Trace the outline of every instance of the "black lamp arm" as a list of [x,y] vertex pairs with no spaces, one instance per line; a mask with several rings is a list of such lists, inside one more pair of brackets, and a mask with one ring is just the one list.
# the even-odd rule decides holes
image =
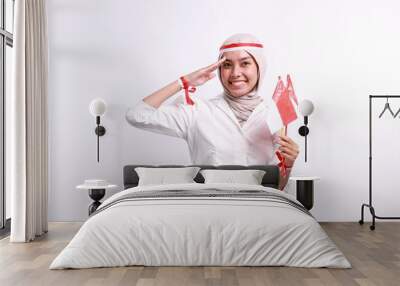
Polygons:
[[96,116],[96,123],[97,127],[95,129],[95,133],[97,136],[97,160],[99,163],[99,137],[104,135],[106,131],[104,127],[100,125],[100,116]]
[[304,125],[300,127],[298,131],[301,136],[305,137],[305,162],[307,162],[307,136],[309,133],[309,128],[307,127],[308,123],[308,116],[304,116]]

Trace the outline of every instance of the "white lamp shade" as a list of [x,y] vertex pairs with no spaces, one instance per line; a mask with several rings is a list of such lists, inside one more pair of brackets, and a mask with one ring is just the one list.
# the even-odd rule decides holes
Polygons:
[[304,116],[308,116],[313,113],[314,107],[313,103],[309,100],[302,100],[299,105],[299,109],[300,113]]
[[94,116],[101,116],[105,113],[106,109],[107,106],[105,101],[104,100],[100,98],[96,98],[90,102],[89,109],[90,113]]

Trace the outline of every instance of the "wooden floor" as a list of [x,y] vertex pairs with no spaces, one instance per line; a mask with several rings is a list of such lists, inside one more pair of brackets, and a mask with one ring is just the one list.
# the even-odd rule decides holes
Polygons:
[[135,285],[139,286],[162,285],[172,286],[187,285],[225,285],[229,286],[238,285],[343,285],[380,285],[385,286],[400,285],[400,222],[378,222],[376,231],[369,231],[368,224],[361,226],[357,223],[325,223],[321,224],[352,264],[353,268],[348,270],[338,269],[314,269],[279,267],[131,267],[76,270],[48,270],[49,265],[54,258],[59,253],[80,227],[81,223],[51,223],[49,233],[42,238],[27,244],[10,244],[7,238],[0,241],[0,286],[35,285],[66,285],[70,286],[81,285]]

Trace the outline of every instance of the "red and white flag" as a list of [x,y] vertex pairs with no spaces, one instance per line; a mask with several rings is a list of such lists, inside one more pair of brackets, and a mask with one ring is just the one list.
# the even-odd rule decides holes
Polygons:
[[296,105],[298,105],[298,101],[296,96],[294,90],[290,76],[291,75],[287,75],[287,89],[286,87],[288,94],[289,98],[290,98],[294,101]]
[[[297,119],[297,115],[293,101],[297,106],[298,102],[295,94],[292,82],[289,75],[287,75],[287,85],[285,86],[280,76],[278,78],[278,82],[272,97],[273,101],[275,102],[284,126],[285,126],[284,130],[285,136],[287,132],[287,128],[288,124],[289,124]],[[278,149],[275,153],[279,161],[278,167],[282,176],[286,177],[287,173],[287,167],[285,163],[285,158]]]
[[297,106],[297,98],[295,94],[293,86],[289,74],[287,77],[287,86],[285,86],[280,76],[278,78],[278,82],[273,95],[272,98],[276,104],[277,107],[284,126],[286,126],[292,122],[297,119],[297,114],[294,106],[291,100],[293,100]]

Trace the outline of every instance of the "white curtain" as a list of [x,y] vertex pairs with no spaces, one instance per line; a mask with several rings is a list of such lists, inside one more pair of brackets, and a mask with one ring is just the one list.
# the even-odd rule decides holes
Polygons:
[[11,194],[11,231],[10,242],[26,242],[30,241],[46,232],[48,228],[47,211],[48,171],[48,146],[47,91],[48,58],[47,35],[47,21],[45,0],[16,0],[14,9],[15,13],[14,24],[14,45],[13,50],[14,54],[13,91],[10,98],[9,129],[5,136],[10,136],[9,143],[10,154],[8,163]]

